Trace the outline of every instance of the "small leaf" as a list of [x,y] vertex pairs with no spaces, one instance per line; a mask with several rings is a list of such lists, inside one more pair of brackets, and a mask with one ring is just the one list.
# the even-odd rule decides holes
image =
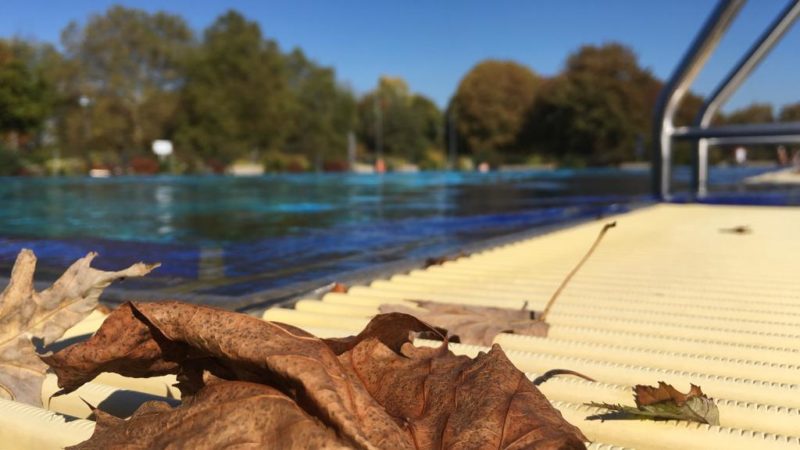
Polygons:
[[453,255],[447,255],[434,257],[430,257],[426,259],[424,264],[424,268],[428,268],[434,266],[442,265],[447,262],[454,261],[467,255],[463,251]]
[[331,286],[330,292],[335,293],[346,293],[349,289],[348,285],[342,283],[336,282],[335,282],[332,287]]
[[748,234],[752,233],[752,229],[746,225],[741,225],[728,228],[721,228],[718,230],[722,233],[737,234]]
[[593,402],[586,405],[606,410],[610,412],[586,417],[590,420],[624,420],[628,419],[651,420],[684,420],[715,425],[719,425],[719,412],[715,403],[703,393],[699,386],[691,385],[690,391],[685,394],[678,391],[672,386],[661,381],[657,387],[638,385],[633,388],[635,395],[636,407]]

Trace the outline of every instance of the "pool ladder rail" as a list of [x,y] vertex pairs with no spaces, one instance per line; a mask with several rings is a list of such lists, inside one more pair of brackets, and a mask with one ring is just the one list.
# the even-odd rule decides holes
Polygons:
[[674,140],[690,141],[693,145],[692,157],[691,195],[698,199],[708,194],[708,147],[714,145],[783,144],[800,142],[800,122],[713,126],[710,121],[791,27],[800,15],[800,0],[790,0],[787,4],[714,90],[705,100],[692,126],[677,127],[674,122],[680,104],[695,79],[744,5],[747,0],[720,0],[706,21],[660,93],[654,113],[652,169],[652,191],[657,198],[667,200],[671,199],[671,165]]

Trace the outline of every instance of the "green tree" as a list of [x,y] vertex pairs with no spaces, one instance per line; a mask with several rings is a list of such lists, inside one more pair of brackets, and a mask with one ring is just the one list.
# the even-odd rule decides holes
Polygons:
[[205,31],[202,45],[192,56],[187,66],[186,81],[182,96],[180,124],[176,136],[178,144],[203,158],[226,162],[245,157],[258,159],[264,151],[282,149],[290,130],[288,126],[292,111],[292,94],[288,85],[287,68],[282,54],[274,41],[264,39],[259,24],[248,20],[236,11],[229,11],[221,16]]
[[425,152],[436,146],[440,140],[437,129],[441,121],[441,115],[435,104],[429,99],[418,94],[412,94],[406,82],[399,78],[381,77],[377,89],[363,96],[358,104],[359,121],[360,125],[359,134],[362,140],[374,152],[378,152],[378,140],[385,155],[399,157],[418,162],[425,157]]
[[428,146],[434,149],[441,149],[443,145],[443,116],[441,111],[435,103],[427,97],[417,94],[413,94],[411,101],[411,110],[420,122],[422,134]]
[[641,68],[633,51],[620,44],[613,43],[600,46],[584,46],[568,58],[566,66],[562,74],[549,81],[535,105],[530,124],[533,137],[538,147],[561,158],[576,158],[594,164],[606,164],[632,158],[637,139],[648,138],[651,125],[652,110],[661,85],[649,70]]
[[62,94],[70,108],[64,112],[62,135],[72,148],[89,147],[97,150],[121,152],[126,155],[145,151],[153,139],[169,137],[173,126],[179,91],[183,83],[182,61],[193,42],[193,33],[184,20],[178,16],[160,12],[151,14],[141,10],[114,6],[101,15],[92,16],[83,27],[74,21],[62,32],[62,43],[65,50],[66,65],[63,69],[64,83]]
[[787,122],[800,121],[800,101],[795,103],[789,104],[783,106],[780,111],[779,117],[779,121],[783,122]]
[[486,60],[473,67],[460,82],[448,110],[455,115],[456,128],[459,138],[473,154],[498,152],[511,153],[526,150],[528,146],[524,136],[524,128],[527,117],[542,83],[540,78],[530,69],[512,61]]
[[0,139],[0,145],[4,140],[8,146],[14,150],[20,147],[21,141],[28,141],[31,135],[40,128],[50,112],[50,87],[33,58],[33,47],[20,41],[10,41],[0,40]]
[[285,57],[288,68],[288,81],[293,97],[290,130],[285,148],[292,153],[300,153],[315,163],[318,169],[325,161],[340,162],[346,160],[347,135],[348,131],[355,131],[356,121],[355,99],[351,91],[337,83],[333,69],[322,67],[307,59],[301,50],[296,49]]

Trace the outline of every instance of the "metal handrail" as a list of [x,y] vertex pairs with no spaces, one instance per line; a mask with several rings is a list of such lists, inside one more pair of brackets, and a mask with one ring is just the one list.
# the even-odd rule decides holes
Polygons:
[[716,113],[781,38],[800,14],[800,0],[792,0],[782,11],[703,104],[693,127],[675,128],[673,119],[679,104],[697,75],[744,4],[746,0],[721,0],[714,9],[661,93],[655,111],[653,169],[653,191],[655,196],[662,199],[668,199],[670,195],[672,143],[673,139],[689,139],[698,142],[693,151],[692,193],[699,197],[707,193],[708,146],[726,144],[755,144],[800,142],[800,123],[776,124],[753,124],[733,126],[709,127],[711,120]]

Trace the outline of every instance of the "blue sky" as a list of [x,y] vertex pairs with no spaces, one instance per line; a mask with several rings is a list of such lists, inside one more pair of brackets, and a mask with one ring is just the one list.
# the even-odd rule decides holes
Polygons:
[[[710,0],[623,0],[431,1],[327,0],[247,1],[175,0],[171,1],[131,0],[119,2],[100,0],[45,1],[37,0],[4,0],[0,12],[0,37],[18,36],[57,43],[61,31],[70,20],[82,21],[116,3],[152,11],[161,9],[182,15],[195,30],[201,30],[227,9],[235,9],[261,24],[265,36],[275,39],[286,50],[300,46],[312,59],[335,68],[339,78],[359,93],[372,89],[380,75],[400,76],[407,80],[412,90],[429,96],[443,106],[455,90],[460,79],[475,63],[486,58],[512,59],[527,65],[540,74],[551,75],[559,71],[569,53],[581,45],[620,41],[632,47],[639,56],[641,65],[651,68],[662,79],[669,75],[715,2]],[[767,101],[778,105],[800,100],[800,26],[795,26],[725,109],[735,108],[756,101]],[[748,3],[693,88],[702,94],[710,91],[730,67],[785,4],[785,0],[754,0]]]

